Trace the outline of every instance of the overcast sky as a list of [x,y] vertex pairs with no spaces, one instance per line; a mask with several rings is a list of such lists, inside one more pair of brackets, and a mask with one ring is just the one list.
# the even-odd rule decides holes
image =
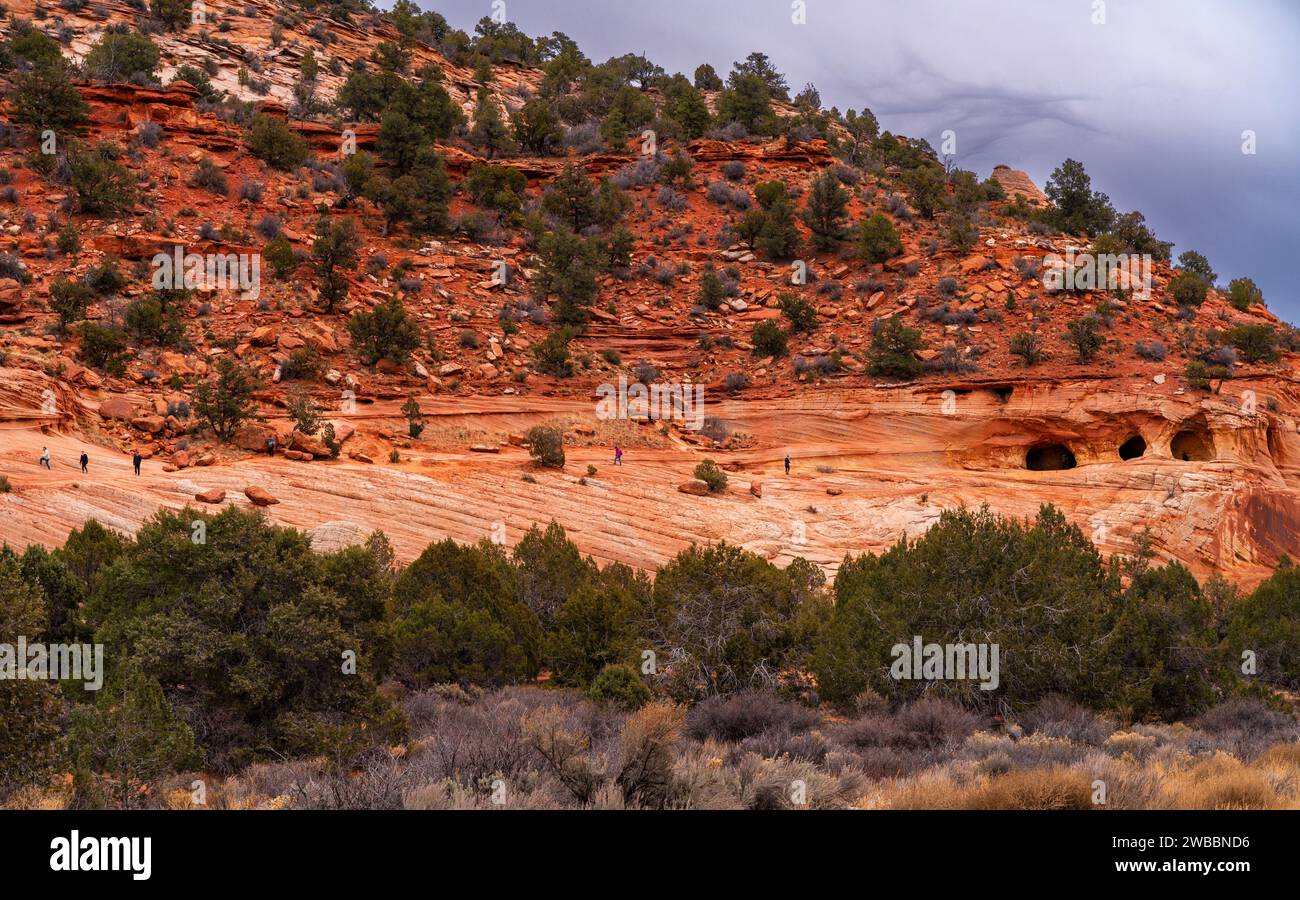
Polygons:
[[[944,130],[956,132],[957,164],[986,176],[998,162],[1025,170],[1040,186],[1066,157],[1078,158],[1120,212],[1140,208],[1161,238],[1207,254],[1222,283],[1241,274],[1255,278],[1275,312],[1300,323],[1300,297],[1291,265],[1298,254],[1295,206],[1300,203],[1300,0],[897,0],[805,0],[806,25],[792,24],[792,0],[501,0],[508,18],[530,35],[564,31],[596,62],[630,51],[644,53],[670,72],[691,73],[700,62],[710,62],[724,79],[732,64],[756,49],[768,54],[795,91],[814,82],[826,107],[873,109],[885,130],[926,139],[939,151]],[[492,0],[418,0],[467,32],[494,8]],[[1243,131],[1256,133],[1256,154],[1242,153]],[[1104,25],[1092,22],[1104,6]]]

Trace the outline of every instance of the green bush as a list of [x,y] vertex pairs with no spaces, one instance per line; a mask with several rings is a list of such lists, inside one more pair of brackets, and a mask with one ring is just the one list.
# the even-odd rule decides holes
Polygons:
[[774,320],[764,319],[754,325],[751,334],[752,354],[757,357],[771,357],[780,358],[788,355],[788,335]]
[[531,348],[537,369],[541,373],[563,378],[572,377],[573,369],[568,345],[572,334],[568,328],[561,328],[550,332],[540,341]]
[[89,152],[70,152],[68,159],[69,177],[81,212],[115,218],[130,211],[136,202],[136,179],[133,173],[116,159],[116,151],[108,145],[101,143]]
[[815,179],[802,215],[803,220],[812,233],[812,243],[818,250],[832,250],[847,236],[847,209],[850,195],[841,185],[838,177],[834,171],[827,171]]
[[1300,569],[1284,556],[1274,573],[1257,587],[1250,595],[1231,610],[1223,650],[1225,664],[1235,669],[1241,668],[1247,652],[1254,654],[1255,677],[1266,683],[1283,687],[1291,691],[1300,690]]
[[540,629],[535,615],[514,595],[514,571],[502,549],[486,540],[470,547],[446,540],[431,545],[395,579],[390,607],[393,674],[406,683],[421,686],[444,682],[500,684],[535,677],[540,665]]
[[1268,362],[1276,362],[1279,357],[1277,346],[1278,342],[1277,334],[1271,326],[1264,324],[1239,325],[1229,329],[1223,334],[1227,342],[1241,352],[1247,363]]
[[1014,334],[1009,343],[1009,352],[1013,355],[1021,358],[1025,366],[1031,366],[1042,360],[1045,356],[1041,340],[1037,333],[1028,332]]
[[373,311],[357,310],[348,321],[348,328],[354,350],[370,365],[384,358],[403,363],[420,344],[419,331],[414,321],[409,318],[400,299],[393,295],[386,301],[376,306]]
[[1244,312],[1248,311],[1252,305],[1265,305],[1262,292],[1249,277],[1240,277],[1232,280],[1229,284],[1229,302],[1235,308]]
[[58,316],[61,330],[66,331],[69,325],[84,318],[93,296],[92,290],[83,282],[61,279],[51,283],[49,307]]
[[92,322],[83,322],[78,329],[78,336],[80,340],[80,357],[92,368],[99,369],[114,375],[122,375],[125,371],[125,354],[128,344],[128,338],[126,332],[117,327],[102,326]]
[[[86,606],[86,618],[98,641],[114,648],[114,670],[122,662],[161,687],[166,703],[184,718],[201,750],[203,768],[226,773],[256,760],[361,750],[403,739],[406,726],[399,713],[378,695],[371,658],[384,608],[370,599],[386,587],[382,547],[370,542],[359,552],[324,555],[313,552],[308,534],[269,524],[260,513],[229,507],[215,517],[192,509],[159,512],[96,578],[94,594]],[[148,681],[142,681],[141,716],[161,725],[169,718]],[[125,754],[129,758],[143,758],[144,736],[110,723],[94,730],[108,738],[130,739],[140,752]],[[184,749],[184,738],[174,726],[160,729],[176,752]],[[105,690],[99,700],[108,704],[121,694]],[[203,541],[195,541],[195,522],[203,523]]]
[[1190,272],[1180,272],[1168,281],[1167,291],[1181,307],[1199,307],[1205,299],[1208,289],[1208,285],[1200,276]]
[[534,426],[527,431],[525,439],[529,446],[530,455],[541,466],[552,468],[563,468],[566,460],[563,444],[562,434],[556,429],[544,426]]
[[124,26],[111,26],[90,49],[83,61],[83,69],[91,79],[108,82],[124,82],[142,78],[149,81],[156,80],[156,70],[160,61],[159,47],[146,35],[127,31]]
[[215,378],[209,377],[198,384],[193,395],[193,409],[195,414],[209,426],[221,442],[228,442],[245,422],[254,416],[256,405],[253,398],[255,383],[248,371],[229,357],[223,356],[218,359],[215,369]]
[[283,234],[279,234],[268,242],[262,250],[262,257],[272,269],[277,278],[285,279],[294,272],[297,267],[298,262],[291,244]]
[[607,702],[628,710],[639,709],[652,699],[652,692],[633,668],[626,665],[611,665],[605,666],[593,681],[587,694],[594,702]]
[[920,331],[905,326],[896,315],[876,323],[868,355],[869,370],[871,375],[901,378],[914,378],[922,372],[922,365],[915,353],[924,346]]
[[[924,695],[952,698],[973,709],[1021,708],[1055,692],[1131,715],[1184,716],[1207,706],[1216,695],[1224,678],[1216,660],[1209,608],[1193,577],[1177,563],[1156,569],[1144,550],[1130,564],[1131,583],[1125,588],[1119,566],[1107,566],[1091,542],[1053,507],[1044,506],[1032,523],[998,517],[986,509],[946,511],[922,538],[902,541],[882,555],[846,559],[835,578],[835,602],[811,660],[821,695],[835,704],[847,704],[868,688],[898,703]],[[911,645],[918,635],[927,644],[997,643],[1000,651],[997,690],[982,690],[978,678],[914,679],[891,676],[897,645]]]
[[694,467],[694,477],[706,483],[711,493],[720,493],[726,490],[728,479],[726,473],[720,469],[714,461],[705,459]]
[[891,220],[882,213],[875,213],[860,222],[856,230],[855,239],[858,254],[867,261],[873,263],[881,263],[901,253],[903,249],[903,245]]
[[251,153],[276,168],[288,171],[296,168],[306,161],[308,154],[308,146],[306,140],[281,119],[267,114],[260,113],[254,116],[247,137],[248,146]]
[[1093,314],[1068,323],[1064,338],[1076,351],[1079,363],[1086,363],[1092,360],[1104,345],[1104,338],[1100,335],[1098,318]]
[[14,73],[10,76],[12,87],[8,95],[13,107],[13,120],[29,126],[39,133],[47,129],[63,134],[77,130],[88,120],[89,108],[72,82],[68,66],[61,58],[37,63],[27,70]]

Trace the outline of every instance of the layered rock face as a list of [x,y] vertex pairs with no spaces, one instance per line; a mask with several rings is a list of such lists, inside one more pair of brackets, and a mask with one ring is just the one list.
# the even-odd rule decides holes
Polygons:
[[[0,495],[0,542],[58,544],[88,517],[131,532],[161,508],[256,506],[271,520],[309,530],[322,549],[348,545],[381,528],[405,561],[439,538],[516,540],[532,525],[557,520],[586,553],[651,569],[692,543],[728,540],[783,563],[802,555],[833,573],[846,553],[881,550],[932,525],[944,509],[985,504],[1006,515],[1032,516],[1042,502],[1056,505],[1106,552],[1129,553],[1145,528],[1159,554],[1252,585],[1285,554],[1300,555],[1300,447],[1296,352],[1253,364],[1237,360],[1232,378],[1194,387],[1183,373],[1210,335],[1235,327],[1282,327],[1262,304],[1236,309],[1215,289],[1198,309],[1179,310],[1169,295],[1170,267],[1155,265],[1150,293],[1048,291],[1037,267],[1048,255],[1087,250],[1085,240],[1034,233],[1019,219],[981,215],[972,242],[957,250],[943,219],[919,216],[894,166],[846,173],[824,139],[693,140],[677,146],[694,160],[688,184],[663,185],[633,149],[491,159],[461,138],[436,145],[455,181],[486,161],[523,172],[530,206],[570,161],[594,178],[615,175],[630,199],[631,267],[600,275],[586,328],[571,341],[572,377],[540,373],[534,352],[555,325],[555,298],[541,290],[535,249],[517,229],[497,228],[475,241],[465,229],[421,237],[390,229],[379,206],[342,194],[330,173],[348,126],[362,151],[376,147],[376,124],[290,119],[312,148],[311,170],[276,172],[249,154],[243,130],[199,105],[193,86],[78,85],[92,112],[86,137],[132,147],[121,159],[147,190],[133,209],[113,222],[77,215],[78,254],[52,253],[68,190],[22,163],[30,147],[0,147],[21,204],[0,205],[0,251],[22,264],[24,278],[0,277],[0,470],[13,489]],[[160,252],[258,254],[268,216],[304,262],[285,279],[264,275],[258,298],[204,285],[184,302],[185,347],[133,346],[120,371],[89,367],[77,334],[59,330],[49,305],[51,284],[111,260],[134,271]],[[179,66],[211,64],[213,86],[283,117],[305,48],[350,66],[396,35],[389,25],[327,23],[334,40],[323,46],[304,15],[272,44],[274,4],[257,2],[222,12],[226,30],[159,33],[164,82]],[[735,231],[759,184],[783,179],[803,205],[814,179],[831,170],[845,177],[848,223],[886,214],[897,227],[902,249],[882,263],[865,259],[852,242],[796,260],[767,258]],[[194,392],[223,358],[233,358],[258,380],[257,416],[222,444],[195,421]],[[597,392],[621,379],[703,389],[702,422],[644,415],[601,417]],[[335,311],[322,309],[309,256],[320,216],[353,219],[359,235],[358,261],[344,273],[350,295]],[[408,358],[369,364],[351,347],[347,319],[398,297],[422,334]],[[920,335],[915,380],[874,376],[870,360],[876,327],[894,317]],[[814,309],[815,329],[790,335],[788,358],[754,351],[754,326],[788,322],[781,305],[794,294]],[[70,55],[82,58],[106,25],[134,15],[124,3],[66,12]],[[489,94],[508,114],[539,86],[541,71],[506,63],[494,68]],[[475,74],[417,42],[409,66],[437,65],[454,102],[473,113]],[[535,424],[563,431],[568,461],[562,472],[532,466],[522,436]],[[1106,346],[1097,358],[1080,363],[1063,336],[1068,323],[1095,315]],[[113,324],[148,286],[135,271],[120,296],[94,297],[88,320]],[[338,445],[297,429],[286,408],[303,391],[318,406]],[[1026,174],[1000,165],[991,173],[1007,194],[1044,207],[1048,200]],[[692,478],[700,461],[712,458],[730,478],[720,494]],[[1026,332],[1042,339],[1044,359],[1027,366],[1009,344]],[[265,94],[252,95],[236,74],[255,48]],[[195,185],[194,170],[206,160],[229,181],[224,193]],[[162,127],[159,147],[131,144],[133,130],[146,121]],[[715,307],[699,302],[706,271],[727,283]],[[413,439],[402,408],[414,398],[426,427]],[[320,97],[333,98],[343,79],[322,65]],[[450,201],[452,217],[480,214],[463,190]],[[32,0],[15,0],[10,11],[31,18]],[[52,472],[35,464],[44,446],[54,457]],[[133,452],[145,458],[139,478],[130,467]]]
[[[405,451],[398,465],[349,461],[301,464],[256,455],[209,468],[164,472],[161,460],[148,460],[140,480],[130,475],[129,458],[92,446],[90,475],[81,475],[74,462],[86,444],[79,437],[15,427],[37,417],[29,407],[9,421],[2,457],[18,491],[0,497],[0,540],[20,545],[33,540],[55,544],[88,516],[133,531],[158,507],[182,508],[203,492],[225,490],[224,503],[279,503],[265,510],[274,520],[319,533],[330,547],[357,541],[381,528],[406,560],[443,535],[470,542],[502,533],[510,545],[530,526],[558,520],[583,550],[602,560],[653,568],[693,542],[728,540],[783,563],[801,555],[834,572],[845,553],[883,550],[904,536],[922,533],[946,507],[987,505],[1007,515],[1032,516],[1042,502],[1055,504],[1106,552],[1131,553],[1135,536],[1148,528],[1158,554],[1181,560],[1203,577],[1217,570],[1246,585],[1260,580],[1284,553],[1295,554],[1300,515],[1300,442],[1294,418],[1254,408],[1239,393],[1203,399],[1137,380],[969,381],[900,388],[863,388],[708,404],[709,411],[749,436],[751,447],[711,455],[730,472],[728,489],[719,496],[680,492],[701,454],[689,446],[631,449],[617,468],[607,446],[570,446],[564,472],[538,470],[498,430],[557,420],[593,422],[597,442],[603,427],[585,403],[501,398],[469,413],[446,401],[425,410],[434,422],[477,422],[500,436],[499,453]],[[47,444],[56,458],[53,472],[37,471],[32,463]],[[793,459],[789,478],[781,465],[787,451]],[[39,400],[36,383],[23,396]]]

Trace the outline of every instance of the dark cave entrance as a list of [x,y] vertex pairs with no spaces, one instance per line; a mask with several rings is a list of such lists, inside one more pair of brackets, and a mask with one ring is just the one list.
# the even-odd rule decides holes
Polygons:
[[1069,448],[1062,444],[1048,444],[1031,448],[1026,455],[1026,468],[1033,471],[1044,471],[1063,470],[1075,468],[1077,464],[1075,456]]
[[1121,459],[1126,461],[1142,457],[1145,453],[1147,449],[1147,443],[1141,435],[1134,435],[1126,440],[1119,448],[1118,452]]
[[1171,442],[1171,454],[1175,460],[1190,461],[1213,461],[1216,456],[1215,445],[1211,434],[1206,431],[1189,429],[1178,432]]

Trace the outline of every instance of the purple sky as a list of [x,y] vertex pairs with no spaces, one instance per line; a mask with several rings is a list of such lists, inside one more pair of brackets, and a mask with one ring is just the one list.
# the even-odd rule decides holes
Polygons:
[[[1271,308],[1290,321],[1300,321],[1300,300],[1290,268],[1297,236],[1295,204],[1300,203],[1300,3],[1295,0],[871,0],[805,0],[807,24],[792,24],[792,0],[500,0],[508,18],[532,36],[563,30],[596,62],[627,52],[642,52],[671,72],[691,73],[700,62],[710,62],[724,78],[734,62],[756,49],[768,54],[795,91],[812,81],[826,106],[872,108],[886,130],[927,139],[938,151],[945,129],[956,132],[958,165],[985,175],[999,162],[1027,171],[1040,186],[1065,157],[1078,158],[1120,211],[1141,209],[1160,238],[1175,242],[1175,254],[1194,248],[1207,255],[1222,281],[1248,274],[1260,285]],[[492,0],[419,0],[467,31],[493,10]],[[1242,154],[1242,131],[1256,133],[1257,153]],[[1098,8],[1104,6],[1105,24],[1092,24]]]

